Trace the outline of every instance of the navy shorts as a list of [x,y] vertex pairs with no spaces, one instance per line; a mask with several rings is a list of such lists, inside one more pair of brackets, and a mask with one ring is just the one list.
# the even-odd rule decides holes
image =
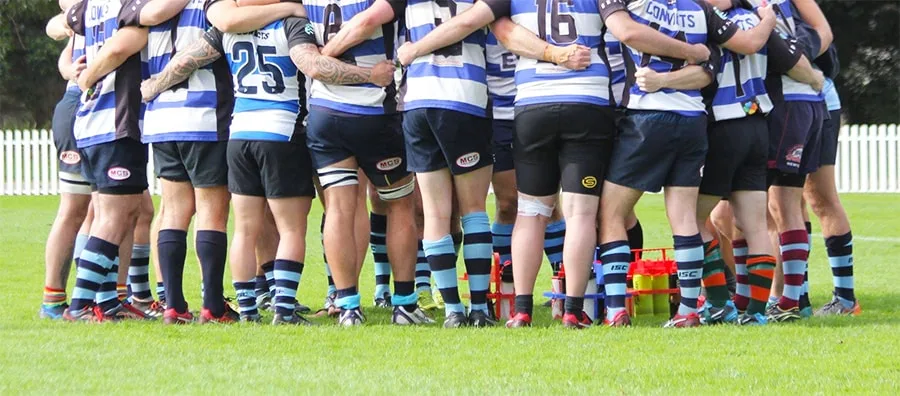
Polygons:
[[821,140],[820,166],[830,165],[835,166],[841,125],[841,109],[829,111],[830,118],[823,121]]
[[77,147],[74,135],[74,127],[75,115],[80,103],[80,91],[76,89],[71,89],[66,91],[62,98],[55,107],[52,122],[52,131],[54,144],[57,150],[59,163],[58,167],[60,186],[60,191],[64,193],[83,194],[89,195],[92,191],[89,182],[81,175],[82,164],[81,155]]
[[777,104],[769,114],[768,118],[769,134],[768,167],[781,173],[806,175],[816,171],[819,167],[823,121],[826,117],[826,108],[824,102],[789,101]]
[[405,165],[405,153],[400,115],[357,115],[337,112],[319,107],[312,107],[307,121],[307,143],[315,169],[320,170],[351,157],[355,157],[359,166],[375,187],[386,187],[401,180],[410,174]]
[[465,174],[492,164],[491,153],[491,127],[489,119],[457,111],[433,108],[422,108],[405,112],[403,116],[403,125],[406,147],[408,170],[414,172],[431,172],[449,167],[453,175]]
[[673,112],[657,111],[629,110],[619,123],[619,135],[615,143],[607,177],[609,182],[647,192],[657,192],[664,186],[683,187],[697,187],[701,185],[702,172],[708,150],[707,133],[707,119],[705,115],[695,116],[685,116]]
[[305,137],[294,136],[290,142],[276,141],[230,140],[227,144],[228,186],[231,193],[241,195],[271,198],[314,197],[313,172],[310,156],[305,144]]
[[175,141],[153,143],[153,149],[154,167],[157,177],[170,181],[181,182],[190,182],[194,188],[206,188],[222,186],[227,186],[228,176],[226,156],[227,148],[227,141]]
[[742,118],[714,122],[708,126],[708,150],[700,187],[701,194],[728,198],[733,191],[767,191],[767,168],[768,128],[766,120],[762,114],[758,114]]
[[89,183],[95,186],[98,193],[116,195],[139,194],[148,188],[147,168],[148,158],[148,150],[146,145],[134,139],[126,137],[110,142],[102,143],[86,147],[80,149],[82,161],[82,174]]
[[494,161],[493,172],[495,173],[507,171],[515,169],[513,157],[513,138],[515,126],[514,121],[510,120],[492,120],[492,141],[493,163]]

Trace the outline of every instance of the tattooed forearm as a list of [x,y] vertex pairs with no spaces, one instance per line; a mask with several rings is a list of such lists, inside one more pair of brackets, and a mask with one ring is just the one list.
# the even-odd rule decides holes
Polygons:
[[330,84],[347,85],[360,84],[370,82],[371,78],[371,69],[351,65],[334,58],[321,55],[315,45],[310,44],[296,45],[291,49],[290,54],[292,60],[302,72],[311,78]]
[[155,89],[157,94],[187,79],[193,72],[202,67],[207,65],[220,58],[221,54],[211,45],[206,40],[201,38],[195,41],[187,48],[177,53],[171,60],[164,69],[155,79]]

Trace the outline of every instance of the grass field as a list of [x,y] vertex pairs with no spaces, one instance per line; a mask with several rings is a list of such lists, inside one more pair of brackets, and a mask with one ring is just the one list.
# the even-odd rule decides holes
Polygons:
[[[796,324],[751,328],[722,327],[676,330],[659,329],[664,317],[636,318],[636,327],[623,329],[594,328],[579,332],[567,331],[549,319],[549,310],[537,308],[535,328],[512,331],[504,328],[446,330],[435,327],[399,328],[391,326],[389,311],[371,308],[373,281],[371,266],[364,267],[361,287],[369,323],[363,328],[343,329],[332,325],[330,319],[317,319],[326,326],[303,328],[257,325],[165,327],[158,323],[77,324],[43,321],[36,317],[41,298],[44,242],[55,214],[57,197],[0,197],[0,394],[165,394],[235,394],[242,393],[309,394],[583,394],[588,392],[634,394],[687,392],[705,394],[790,393],[854,393],[895,394],[900,387],[900,295],[895,287],[900,283],[900,220],[897,195],[844,195],[853,226],[857,292],[864,314],[856,318],[815,318]],[[318,309],[326,289],[317,226],[312,226],[299,300]],[[644,225],[648,247],[671,245],[660,196],[647,196],[637,209]],[[811,261],[812,301],[817,307],[830,298],[831,277],[821,236],[816,236]],[[191,251],[185,282],[190,305],[199,309],[199,273]],[[546,269],[539,279],[539,289],[549,289],[549,275]],[[318,219],[319,206],[310,219]]]

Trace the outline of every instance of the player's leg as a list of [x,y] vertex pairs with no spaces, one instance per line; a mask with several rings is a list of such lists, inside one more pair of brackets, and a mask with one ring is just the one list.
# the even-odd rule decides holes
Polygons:
[[354,223],[354,236],[356,243],[357,262],[356,271],[356,278],[359,279],[366,256],[369,249],[368,243],[370,238],[369,216],[368,203],[368,187],[370,183],[368,178],[362,170],[358,168],[357,172],[359,183],[356,199],[356,207]]
[[154,274],[156,282],[156,287],[155,289],[160,308],[164,310],[167,308],[165,292],[165,285],[159,260],[158,247],[158,238],[163,216],[165,212],[165,202],[160,196],[160,203],[153,220],[151,223],[150,238],[150,243],[151,247],[150,254],[150,259],[154,269]]
[[265,215],[256,244],[257,272],[256,285],[256,289],[264,288],[263,295],[256,291],[257,304],[259,310],[272,310],[271,304],[275,294],[274,263],[280,238],[276,227],[274,218],[267,204],[266,206]]
[[420,307],[424,310],[442,309],[444,304],[438,304],[440,294],[438,290],[432,290],[431,271],[428,261],[425,254],[423,244],[424,216],[422,212],[422,201],[420,189],[416,179],[416,187],[413,194],[414,218],[416,229],[416,233],[418,241],[417,245],[416,278],[416,288],[419,300]]
[[369,240],[369,245],[371,249],[373,258],[373,268],[375,281],[374,302],[375,307],[390,307],[390,291],[391,263],[388,258],[387,245],[386,239],[388,223],[387,214],[388,209],[386,203],[379,199],[374,185],[370,185],[368,189],[369,200],[371,203],[371,212],[369,216],[370,231]]
[[511,259],[511,238],[517,210],[517,196],[515,178],[515,170],[513,160],[513,138],[514,122],[509,120],[492,120],[492,148],[494,164],[493,168],[492,185],[495,202],[495,214],[491,228],[494,254],[498,255],[501,267],[501,276],[504,282],[513,282],[513,269]]
[[127,287],[130,303],[135,307],[151,317],[160,317],[165,312],[153,298],[149,276],[151,231],[154,214],[154,206],[149,191],[145,191],[142,198],[140,211],[134,231],[127,275]]
[[312,200],[311,194],[307,196],[276,198],[269,198],[268,203],[273,213],[278,231],[281,237],[276,256],[275,269],[276,295],[274,299],[275,315],[273,324],[289,323],[296,324],[309,324],[296,311],[296,296],[304,266],[306,247],[305,239],[307,227],[307,220]]

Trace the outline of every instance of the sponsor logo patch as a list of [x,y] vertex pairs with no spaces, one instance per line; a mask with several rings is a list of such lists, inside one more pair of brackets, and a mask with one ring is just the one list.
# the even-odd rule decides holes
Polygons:
[[75,151],[62,151],[59,156],[60,161],[64,163],[69,165],[73,165],[78,164],[81,160],[80,154]]
[[790,163],[794,163],[799,164],[802,159],[803,149],[803,145],[795,145],[788,150],[785,159]]
[[402,163],[402,159],[399,157],[392,157],[394,158],[389,158],[381,161],[376,164],[376,168],[381,171],[389,171],[394,169],[398,167]]
[[587,176],[582,179],[581,184],[586,188],[591,189],[596,187],[597,185],[597,178],[593,176]]
[[456,164],[461,167],[465,168],[469,168],[474,166],[479,163],[480,159],[480,154],[476,152],[471,152],[461,156],[456,160]]
[[122,167],[113,167],[108,170],[107,175],[110,179],[120,181],[128,179],[131,175],[130,170]]

